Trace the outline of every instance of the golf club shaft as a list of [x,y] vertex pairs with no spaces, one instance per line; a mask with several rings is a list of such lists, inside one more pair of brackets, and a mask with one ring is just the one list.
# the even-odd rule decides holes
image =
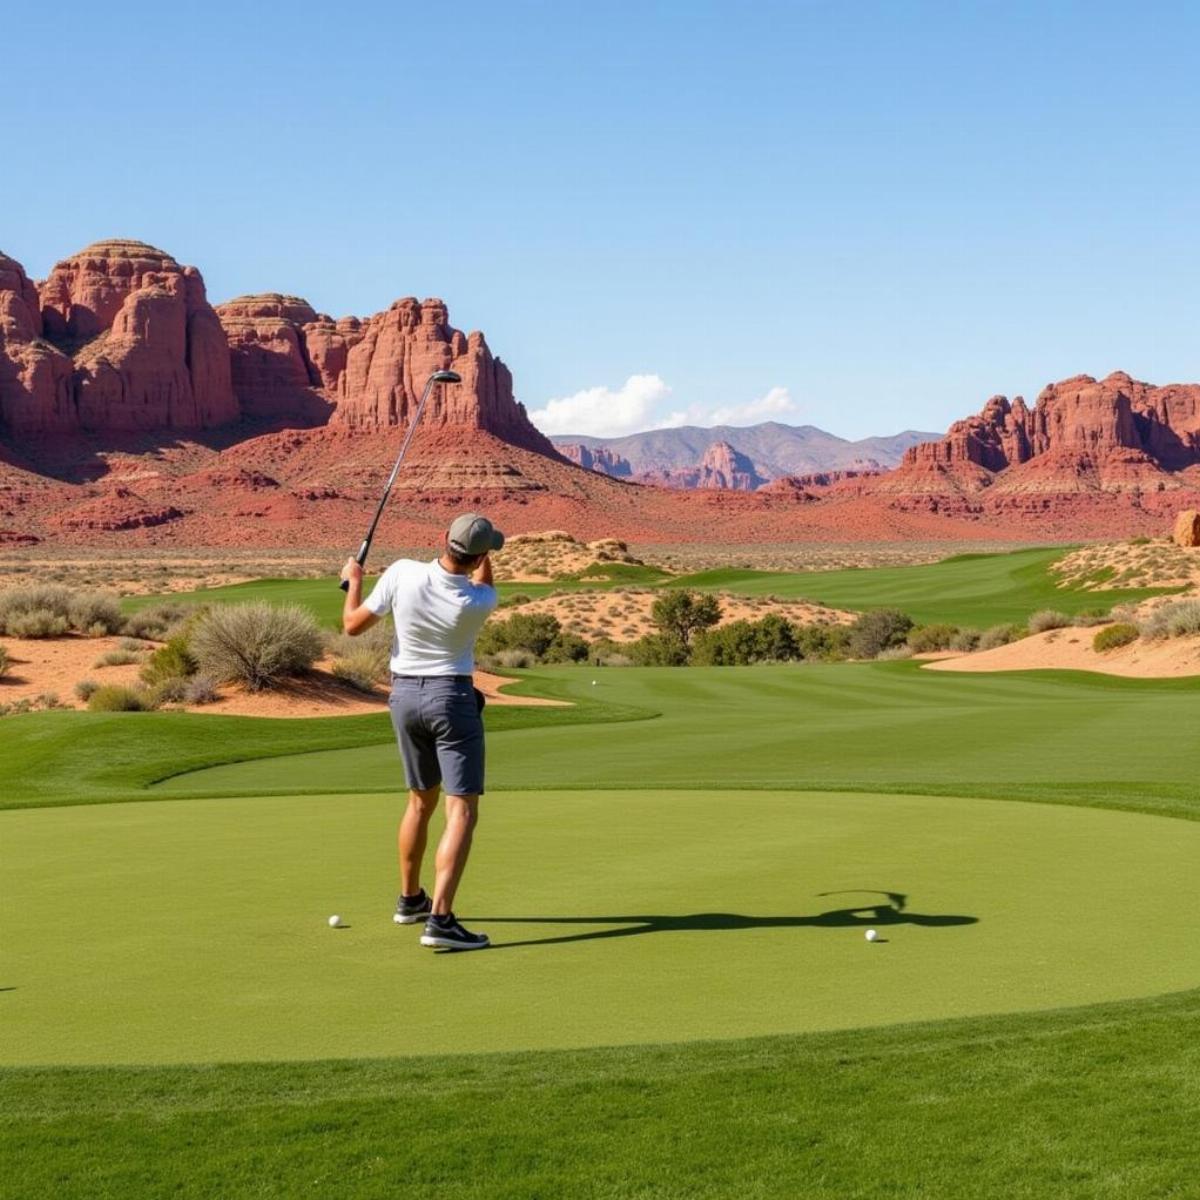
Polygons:
[[[428,380],[416,409],[401,447],[366,535],[355,557],[360,566],[364,566],[378,524],[401,466],[411,443],[427,401],[436,381],[436,375],[432,375]],[[343,580],[340,584],[341,591],[349,591],[349,580]]]

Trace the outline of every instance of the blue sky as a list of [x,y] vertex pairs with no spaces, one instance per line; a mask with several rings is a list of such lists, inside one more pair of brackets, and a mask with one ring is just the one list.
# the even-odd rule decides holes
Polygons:
[[138,236],[201,268],[214,301],[260,289],[301,293],[323,312],[371,314],[404,294],[443,296],[456,326],[481,329],[515,373],[518,395],[550,431],[615,432],[671,421],[775,417],[853,437],[944,426],[998,392],[1031,396],[1052,378],[1122,369],[1156,382],[1200,379],[1200,6],[1188,3],[584,3],[260,5],[244,3],[19,6],[3,18],[6,127],[0,245],[40,278],[60,258],[103,236]]

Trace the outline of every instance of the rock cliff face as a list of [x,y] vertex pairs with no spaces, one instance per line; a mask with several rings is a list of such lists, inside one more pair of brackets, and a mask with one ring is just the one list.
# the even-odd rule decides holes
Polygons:
[[1119,371],[1100,381],[1084,374],[1045,387],[1032,409],[1018,396],[1011,404],[1003,395],[991,398],[979,414],[955,423],[942,440],[910,448],[901,467],[887,478],[885,490],[934,491],[940,486],[969,490],[995,489],[996,493],[1110,491],[1177,486],[1170,474],[1200,464],[1200,384],[1154,387]]
[[605,447],[591,448],[582,443],[556,443],[553,444],[558,453],[577,466],[616,478],[628,478],[633,474],[630,462],[615,452]]
[[642,481],[668,487],[694,489],[746,491],[753,491],[768,481],[756,471],[753,461],[725,441],[716,441],[708,446],[699,464],[695,467],[648,473],[641,477]]
[[236,420],[241,413],[231,385],[229,354],[224,332],[206,297],[202,277],[193,267],[182,267],[166,254],[138,241],[102,241],[57,264],[41,287],[34,291],[15,262],[3,273],[4,307],[9,316],[4,334],[6,357],[17,365],[0,384],[0,423],[9,435],[26,435],[208,429]]

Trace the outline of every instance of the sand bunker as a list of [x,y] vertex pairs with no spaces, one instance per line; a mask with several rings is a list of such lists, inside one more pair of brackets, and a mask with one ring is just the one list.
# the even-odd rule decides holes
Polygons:
[[1140,639],[1127,646],[1103,652],[1096,652],[1091,645],[1099,627],[1059,629],[1036,635],[994,649],[927,662],[922,669],[943,671],[980,672],[1056,669],[1088,671],[1135,678],[1172,678],[1200,675],[1200,638],[1182,638],[1148,641]]

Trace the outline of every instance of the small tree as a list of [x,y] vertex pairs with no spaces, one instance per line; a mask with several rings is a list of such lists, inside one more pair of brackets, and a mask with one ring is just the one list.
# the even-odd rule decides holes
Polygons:
[[905,614],[897,610],[881,609],[862,614],[850,628],[849,648],[852,657],[860,659],[873,659],[885,650],[903,643],[914,622]]
[[669,591],[654,600],[651,612],[651,619],[661,634],[672,639],[688,648],[693,634],[700,630],[709,629],[720,621],[721,611],[716,596],[709,594],[700,594],[684,589]]

